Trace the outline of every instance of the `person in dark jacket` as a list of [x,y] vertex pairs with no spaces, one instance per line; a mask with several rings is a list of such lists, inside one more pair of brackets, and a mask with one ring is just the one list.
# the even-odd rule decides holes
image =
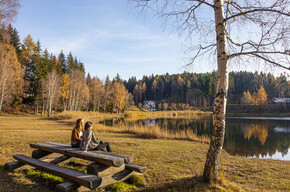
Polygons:
[[96,138],[92,130],[93,126],[92,127],[92,122],[89,121],[85,123],[85,129],[83,135],[82,141],[80,145],[82,150],[83,148],[84,152],[87,152],[89,150],[104,150],[104,148],[106,148],[108,152],[112,152],[112,151],[108,142],[103,142]]

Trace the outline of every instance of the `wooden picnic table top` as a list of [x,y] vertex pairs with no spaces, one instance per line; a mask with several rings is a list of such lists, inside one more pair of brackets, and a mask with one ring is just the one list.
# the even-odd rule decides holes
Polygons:
[[73,148],[69,145],[62,144],[60,143],[49,142],[46,142],[42,143],[32,143],[29,145],[33,148],[36,148],[41,150],[63,154],[67,156],[80,158],[100,163],[106,165],[119,167],[123,165],[125,161],[125,159],[124,155],[122,156],[115,155],[109,152],[89,151],[85,152],[87,153],[83,153],[83,151],[78,148]]

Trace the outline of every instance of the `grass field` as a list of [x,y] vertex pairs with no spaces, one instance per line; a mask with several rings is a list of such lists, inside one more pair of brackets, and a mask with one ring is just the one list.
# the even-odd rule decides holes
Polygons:
[[[135,134],[121,133],[98,131],[98,124],[94,134],[104,141],[110,142],[113,151],[134,156],[134,162],[148,166],[148,170],[144,175],[147,185],[138,189],[142,191],[276,191],[289,191],[290,182],[289,178],[290,172],[290,162],[286,161],[249,159],[231,156],[223,150],[220,165],[221,179],[221,183],[214,186],[209,186],[200,182],[208,146],[209,145],[198,142],[182,140],[166,139],[147,139]],[[12,155],[17,154],[23,154],[31,156],[32,149],[28,145],[33,142],[44,142],[49,141],[65,143],[69,144],[72,125],[69,120],[52,120],[35,116],[0,116],[0,191],[11,192],[17,191],[24,192],[45,191],[51,191],[48,186],[26,177],[22,170],[10,173],[3,169],[3,165],[7,162],[13,161]],[[73,118],[82,116],[87,120],[95,118],[96,114],[93,114],[86,119],[84,114],[78,114]]]

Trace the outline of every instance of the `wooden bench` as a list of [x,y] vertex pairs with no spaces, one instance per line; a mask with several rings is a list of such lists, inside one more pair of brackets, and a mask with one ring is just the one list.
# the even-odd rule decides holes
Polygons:
[[[99,187],[103,187],[111,184],[115,182],[126,180],[131,176],[135,174],[143,174],[146,170],[146,166],[136,164],[132,163],[134,159],[130,156],[121,154],[102,151],[89,151],[86,153],[82,153],[82,150],[75,148],[71,148],[71,146],[59,143],[51,142],[46,142],[42,143],[34,143],[30,144],[31,147],[37,149],[32,152],[32,158],[22,155],[15,155],[12,157],[18,161],[14,162],[6,163],[5,168],[10,171],[23,166],[27,164],[41,170],[64,178],[68,180],[67,182],[56,185],[56,191],[67,191],[74,190],[81,186],[91,189],[95,189]],[[87,166],[87,173],[82,172],[63,167],[56,165],[73,157],[92,161],[92,163]],[[49,162],[45,162],[37,159],[40,159],[54,153],[62,154],[63,156],[58,157]]]

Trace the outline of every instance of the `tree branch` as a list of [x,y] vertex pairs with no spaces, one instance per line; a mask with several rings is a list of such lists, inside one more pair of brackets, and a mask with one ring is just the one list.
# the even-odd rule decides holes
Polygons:
[[250,13],[259,12],[273,12],[283,15],[290,17],[290,13],[285,13],[279,10],[271,9],[267,9],[261,8],[259,9],[255,9],[243,12],[237,13],[239,14],[232,15],[224,20],[226,23],[229,20],[239,16],[242,16]]

